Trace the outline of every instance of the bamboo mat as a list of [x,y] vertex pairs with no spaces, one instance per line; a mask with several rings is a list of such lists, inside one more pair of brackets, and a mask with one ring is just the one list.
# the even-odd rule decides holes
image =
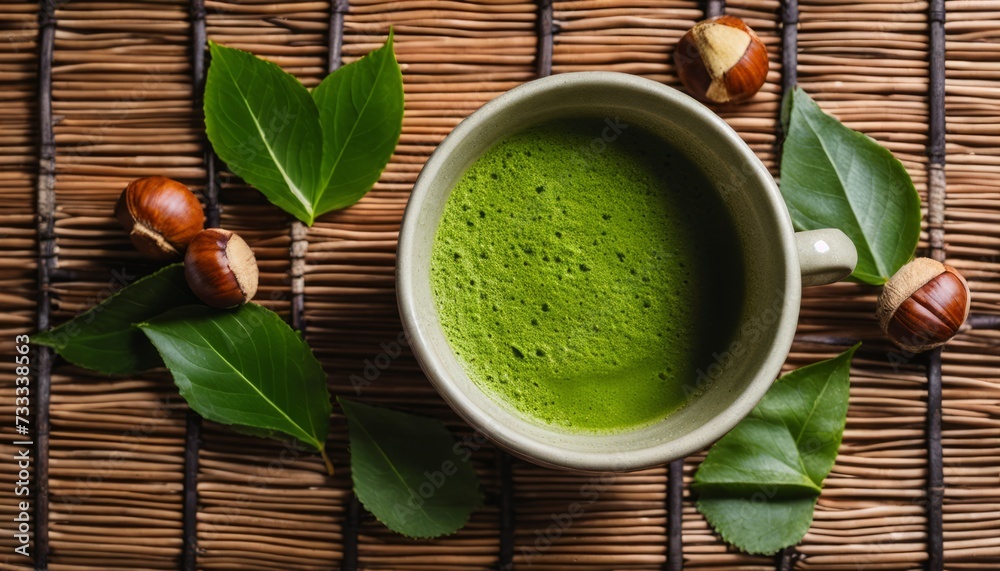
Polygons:
[[[261,268],[260,300],[303,330],[329,373],[332,392],[444,419],[460,438],[472,434],[436,396],[409,352],[402,355],[358,396],[348,380],[400,332],[393,287],[395,240],[408,191],[428,154],[463,117],[503,91],[544,74],[599,69],[637,74],[677,86],[669,52],[681,35],[704,15],[725,12],[746,19],[768,46],[773,66],[764,89],[749,104],[718,110],[777,174],[778,104],[786,88],[799,83],[827,110],[886,145],[905,164],[924,200],[927,220],[920,251],[960,268],[973,290],[971,327],[943,350],[908,359],[883,340],[874,319],[875,289],[842,283],[805,291],[798,333],[786,370],[832,356],[857,339],[866,342],[854,360],[849,416],[843,444],[803,543],[772,558],[748,556],[727,548],[695,510],[687,485],[702,455],[634,474],[579,476],[535,467],[484,445],[473,456],[488,500],[460,533],[436,541],[414,541],[392,534],[363,511],[350,493],[345,421],[335,413],[330,446],[338,475],[327,477],[319,459],[281,443],[239,436],[190,414],[165,373],[115,379],[94,376],[37,350],[35,498],[44,498],[34,514],[33,562],[12,555],[13,487],[0,486],[0,567],[7,569],[339,569],[460,570],[511,569],[991,569],[1000,567],[1000,130],[1000,1],[877,2],[746,0],[727,3],[668,0],[307,1],[181,0],[0,4],[0,221],[0,339],[65,321],[121,281],[147,271],[110,214],[125,181],[154,172],[181,180],[203,195],[210,219],[241,233],[254,246]],[[330,70],[379,46],[392,25],[404,71],[406,112],[400,145],[377,186],[358,206],[323,217],[307,232],[226,171],[209,153],[198,113],[206,37],[271,59],[312,87]],[[13,482],[13,347],[4,340],[0,367],[0,475]],[[550,527],[575,501],[587,504],[566,530]]]

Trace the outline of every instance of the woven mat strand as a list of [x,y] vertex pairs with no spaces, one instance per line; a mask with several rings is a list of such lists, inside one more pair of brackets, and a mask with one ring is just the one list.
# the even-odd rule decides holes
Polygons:
[[[307,338],[331,374],[331,388],[337,393],[442,418],[461,436],[471,434],[434,393],[407,352],[357,396],[350,380],[400,332],[392,282],[396,233],[410,186],[431,150],[463,117],[502,92],[535,77],[537,4],[530,2],[443,2],[417,1],[352,1],[344,22],[344,60],[349,61],[378,46],[392,24],[406,83],[407,111],[400,147],[376,188],[356,207],[323,217],[309,232],[305,276]],[[201,192],[205,179],[201,126],[193,109],[188,4],[165,2],[67,3],[58,10],[53,85],[57,162],[58,268],[78,273],[52,287],[55,323],[91,305],[113,281],[146,271],[110,215],[119,191],[130,178],[157,172],[184,181]],[[185,407],[166,375],[109,380],[60,363],[52,374],[50,569],[176,569],[181,556]],[[866,343],[852,370],[851,408],[843,446],[799,553],[801,569],[920,569],[926,554],[926,369],[921,359],[904,359],[881,338],[873,318],[874,290],[847,283],[807,290],[788,370],[841,351],[832,339],[861,339]],[[206,422],[198,476],[198,566],[205,569],[333,569],[343,557],[350,484],[344,422],[335,415],[331,439],[338,475],[329,479],[316,458],[276,443],[236,435]],[[827,110],[886,145],[903,161],[926,200],[928,127],[927,4],[923,2],[841,3],[824,0],[800,3],[798,80]],[[975,312],[1000,314],[1000,157],[998,69],[1000,2],[948,2],[947,260],[971,279]],[[659,468],[597,482],[515,461],[512,468],[516,511],[514,561],[517,569],[659,569],[666,560],[666,469]],[[946,569],[978,569],[1000,565],[1000,332],[973,329],[949,345],[943,356],[945,491],[944,538]],[[1,9],[0,71],[3,81],[0,193],[3,256],[0,260],[0,328],[7,337],[33,330],[36,296],[34,187],[37,170],[37,5],[5,4]],[[556,1],[553,72],[599,69],[636,73],[677,86],[669,54],[678,37],[704,14],[697,1]],[[256,1],[208,2],[208,37],[271,59],[312,86],[325,74],[330,5],[326,2],[275,3]],[[489,500],[461,533],[436,541],[412,542],[363,516],[358,531],[358,561],[361,569],[490,569],[500,551],[498,452],[485,445],[473,457]],[[288,317],[290,308],[289,220],[242,182],[221,174],[222,225],[242,233],[254,247],[262,270],[259,300]],[[777,1],[733,1],[726,12],[745,18],[769,46],[773,67],[764,90],[749,104],[719,111],[776,174],[776,119],[781,90],[779,5]],[[683,549],[687,568],[774,569],[773,559],[736,553],[719,540],[684,496]],[[597,485],[601,492],[569,529],[553,533],[550,525]],[[3,359],[0,392],[12,395],[13,359]],[[1,535],[6,568],[17,568],[10,534]],[[6,487],[0,490],[2,513],[16,500]],[[4,420],[13,417],[11,399],[0,400]],[[688,479],[702,456],[684,463]],[[2,462],[0,472],[13,479],[12,463]],[[8,458],[14,449],[0,443],[0,455]]]

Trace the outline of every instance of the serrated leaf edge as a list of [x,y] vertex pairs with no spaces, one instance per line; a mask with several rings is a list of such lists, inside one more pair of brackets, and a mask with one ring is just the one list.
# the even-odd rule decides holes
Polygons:
[[[763,555],[768,556],[773,555],[783,549],[800,543],[805,534],[801,536],[793,542],[778,548],[773,551],[768,551],[757,549],[749,548],[734,541],[726,532],[719,528],[713,516],[709,516],[703,511],[702,500],[698,499],[696,502],[696,508],[698,512],[702,514],[711,526],[714,531],[727,543],[748,554],[755,555]],[[810,510],[809,524],[805,533],[808,533],[808,529],[814,519],[814,513],[817,502],[818,504],[819,494],[813,500]]]
[[[700,496],[696,501],[696,510],[702,514],[715,532],[719,534],[726,543],[732,545],[749,554],[766,555],[772,555],[782,549],[799,543],[804,536],[804,534],[793,542],[772,552],[749,549],[734,540],[725,529],[720,529],[713,515],[709,515],[702,510],[703,500]],[[834,357],[805,366],[792,372],[795,372],[825,363],[845,359],[849,371],[850,364],[856,351],[863,343],[858,342],[844,352]],[[822,492],[815,495],[810,513],[810,527],[814,517],[815,506]],[[817,485],[822,489],[822,483],[833,469],[834,463]],[[786,379],[791,372],[779,378],[776,382],[780,382]],[[846,424],[846,415],[841,430],[841,443],[843,429]],[[797,456],[801,459],[801,455],[796,447]],[[803,470],[804,474],[809,477],[808,473]],[[697,469],[694,476],[697,478]],[[805,533],[808,533],[808,525]]]
[[[222,356],[223,361],[234,371],[262,398],[303,434],[306,438],[278,429],[257,427],[213,418],[213,413],[192,402],[192,390],[194,385],[187,376],[171,370],[171,375],[181,395],[191,408],[206,418],[220,424],[235,426],[247,426],[256,429],[273,431],[291,437],[312,447],[315,451],[325,455],[325,449],[326,437],[319,430],[316,438],[314,438],[296,422],[292,419],[272,401],[262,393],[234,366]],[[161,315],[135,325],[145,333],[148,327],[156,323],[151,323],[166,314]],[[274,314],[278,321],[295,333],[280,317]],[[305,344],[305,342],[299,335],[295,335],[296,339]],[[154,341],[150,340],[159,353],[161,351]],[[173,309],[180,309],[190,307],[200,307],[188,305]],[[265,311],[272,312],[255,303]],[[184,382],[180,382],[179,376],[184,378]],[[310,349],[306,343],[306,348]]]
[[[431,539],[453,535],[465,527],[471,518],[471,514],[482,505],[483,499],[481,489],[478,493],[478,503],[471,508],[463,519],[461,524],[452,531],[436,535],[430,534],[425,535],[421,534],[411,534],[401,530],[397,529],[382,519],[375,513],[368,510],[378,521],[394,532],[413,539]],[[354,418],[353,420],[365,433],[369,441],[375,444],[380,454],[392,468],[397,478],[411,494],[417,494],[417,491],[412,489],[402,477],[396,469],[394,465],[376,441],[358,419]],[[358,492],[357,477],[352,469],[352,481],[354,492],[363,506],[365,503]],[[348,420],[352,420],[351,418],[343,407],[343,402],[348,402],[355,405],[355,401],[348,399],[344,399],[338,396],[337,401]],[[421,505],[419,509],[433,521],[429,513],[425,511]],[[453,437],[453,436],[442,423],[442,427]],[[372,405],[363,405],[366,406],[374,406]],[[383,408],[381,407],[372,407],[375,408]]]

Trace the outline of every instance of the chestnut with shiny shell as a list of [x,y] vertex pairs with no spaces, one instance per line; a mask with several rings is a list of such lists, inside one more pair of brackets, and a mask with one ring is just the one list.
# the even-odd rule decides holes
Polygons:
[[674,53],[674,61],[680,80],[694,97],[700,100],[718,103],[739,102],[748,99],[758,92],[765,82],[769,67],[767,50],[762,41],[741,19],[733,16],[722,16],[699,22],[681,38]]
[[254,254],[248,244],[238,235],[230,231],[219,228],[211,228],[201,232],[193,239],[188,247],[184,263],[185,277],[193,292],[208,305],[219,308],[227,308],[236,306],[251,300],[257,292],[259,273]]
[[886,283],[878,300],[877,315],[881,329],[898,346],[911,352],[921,352],[942,345],[956,335],[968,316],[971,302],[968,284],[955,268],[929,258],[916,258],[902,268]]
[[203,229],[205,222],[203,208],[197,197],[183,184],[162,176],[151,176],[137,179],[131,182],[122,193],[115,207],[115,215],[127,232],[135,248],[145,256],[155,261],[168,261],[180,258],[195,235]]

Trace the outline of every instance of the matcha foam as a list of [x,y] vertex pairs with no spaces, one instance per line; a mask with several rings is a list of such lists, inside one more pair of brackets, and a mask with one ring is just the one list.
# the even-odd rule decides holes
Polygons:
[[741,310],[743,269],[729,215],[704,175],[678,151],[636,126],[618,127],[620,134],[610,143],[601,138],[616,131],[603,119],[573,119],[544,124],[504,139],[476,160],[453,189],[435,238],[431,275],[436,306],[447,337],[471,378],[497,401],[535,421],[573,431],[604,432],[632,428],[658,421],[693,397],[695,378],[729,343]]

